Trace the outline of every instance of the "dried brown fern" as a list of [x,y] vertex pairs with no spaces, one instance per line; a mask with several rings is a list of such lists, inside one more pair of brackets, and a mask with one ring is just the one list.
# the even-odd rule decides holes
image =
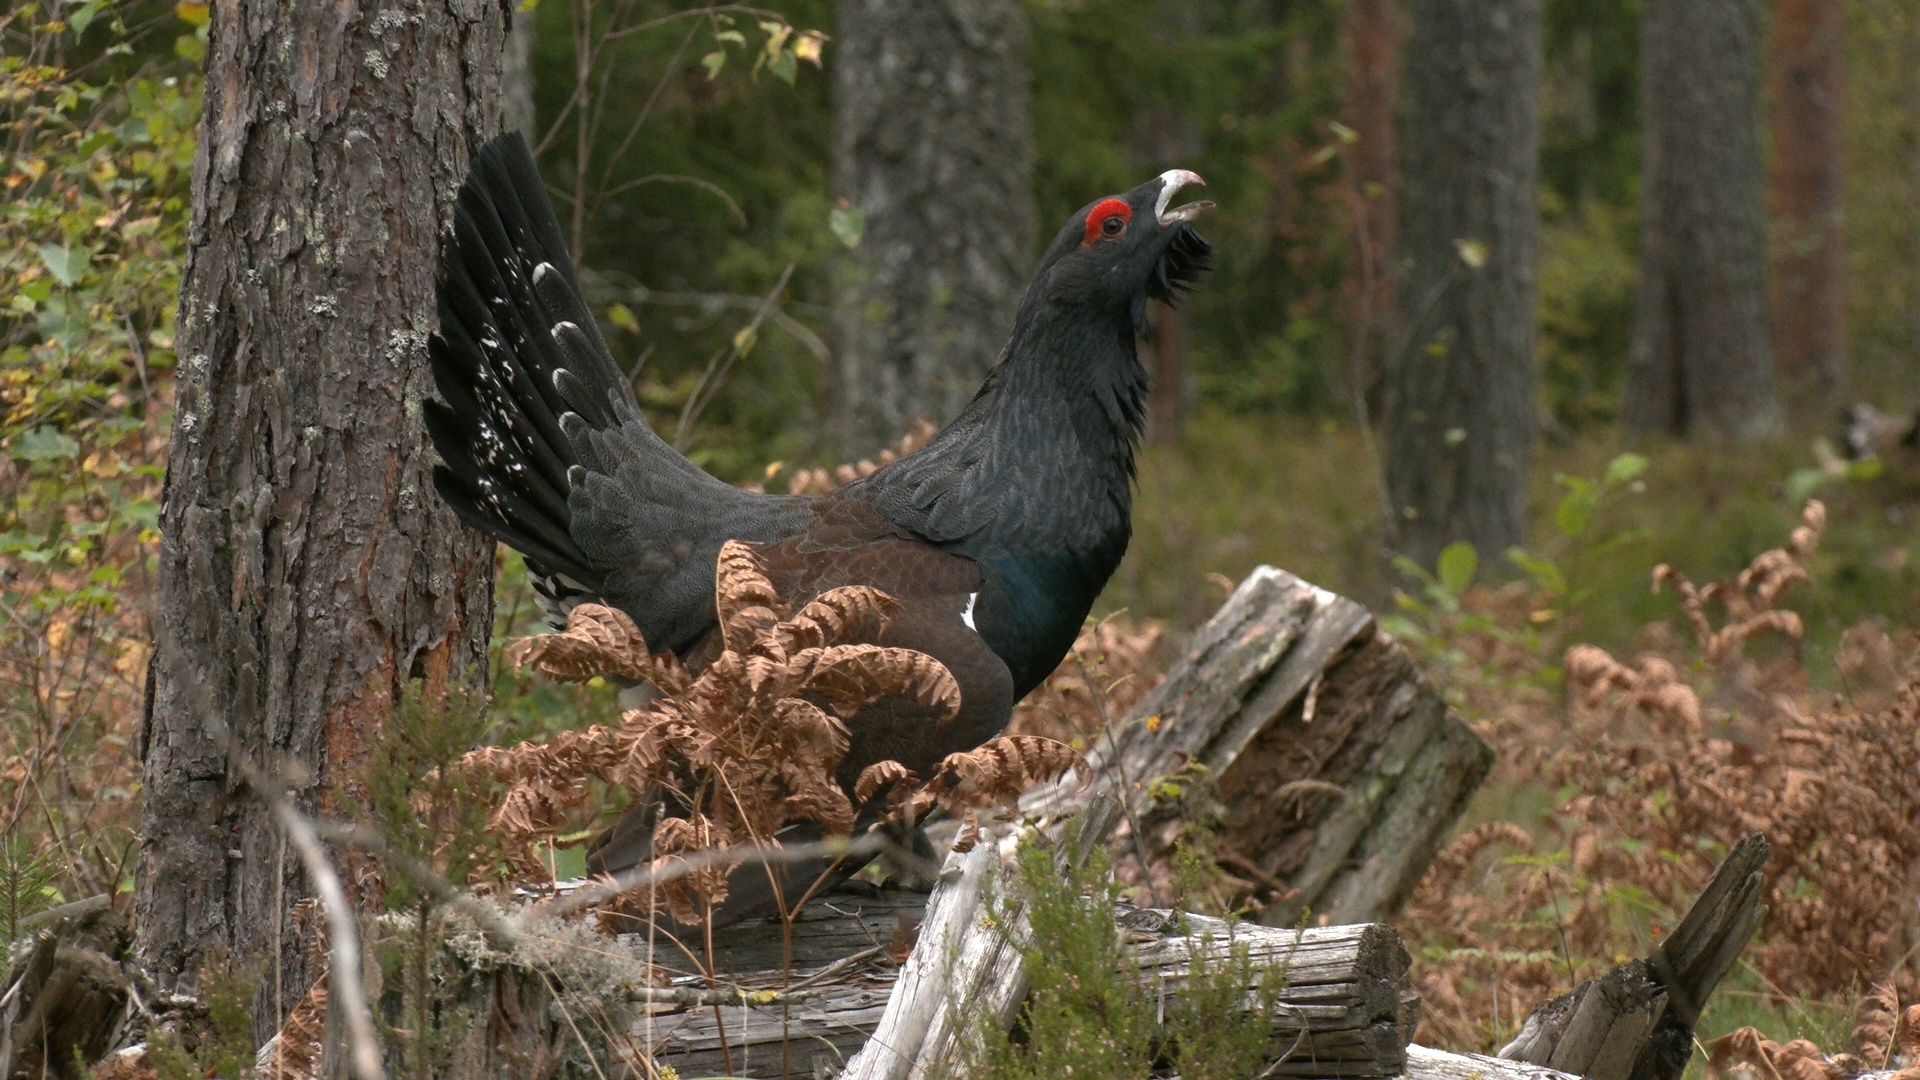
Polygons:
[[[1823,503],[1810,499],[1802,509],[1802,524],[1793,531],[1786,546],[1759,554],[1732,582],[1716,582],[1702,588],[1694,586],[1685,576],[1666,563],[1653,570],[1653,588],[1656,593],[1670,582],[1680,595],[1682,608],[1694,632],[1702,654],[1712,663],[1720,663],[1738,654],[1750,638],[1762,632],[1772,631],[1797,640],[1804,635],[1799,614],[1774,607],[1790,585],[1809,580],[1808,568],[1826,526],[1826,511]],[[1713,627],[1708,609],[1717,600],[1725,613],[1721,627]]]
[[523,638],[506,647],[505,657],[517,667],[532,667],[559,681],[579,682],[600,676],[650,683],[667,693],[683,692],[691,681],[685,669],[672,654],[655,657],[650,653],[636,624],[624,611],[587,602],[570,610],[565,632]]
[[1755,1080],[1839,1080],[1849,1074],[1841,1062],[1829,1058],[1811,1041],[1800,1038],[1784,1044],[1775,1042],[1753,1027],[1742,1027],[1709,1043],[1708,1077],[1717,1078],[1751,1078]]
[[[920,652],[876,645],[898,612],[898,603],[873,588],[851,587],[828,591],[791,615],[751,545],[729,541],[716,560],[716,595],[722,651],[695,677],[671,657],[650,654],[632,621],[619,611],[587,604],[574,609],[566,631],[515,644],[510,656],[561,678],[580,679],[600,674],[653,682],[665,695],[623,715],[618,725],[597,725],[509,748],[485,748],[466,755],[459,766],[498,779],[508,790],[488,823],[506,840],[515,866],[530,879],[541,877],[540,845],[552,843],[576,819],[588,797],[587,781],[597,779],[643,799],[660,787],[675,791],[692,812],[660,821],[653,836],[656,870],[701,850],[770,845],[777,831],[796,822],[812,822],[829,834],[847,834],[854,824],[854,807],[834,775],[849,746],[845,719],[873,700],[901,694],[927,705],[941,723],[958,714],[960,689],[944,666]],[[697,925],[699,911],[724,900],[727,865],[712,864],[661,892],[660,899],[683,924]]]
[[[872,458],[827,469],[796,469],[788,479],[788,491],[792,494],[817,494],[831,491],[873,473],[883,466],[910,454],[925,446],[939,431],[930,417],[922,416],[913,423],[906,434],[893,445],[883,449]],[[780,470],[777,464],[768,470],[769,479]]]
[[1012,809],[1026,790],[1072,771],[1084,782],[1090,775],[1090,767],[1077,750],[1059,741],[1040,736],[1001,735],[973,750],[948,755],[935,769],[933,779],[909,794],[906,787],[913,775],[896,762],[881,762],[863,772],[860,785],[874,791],[891,784],[895,807],[887,820],[918,819],[937,807],[957,816],[964,826],[954,849],[960,852],[970,851],[979,837],[979,812],[998,807]]
[[[1568,969],[1592,958],[1635,954],[1662,931],[1657,911],[1682,912],[1730,844],[1746,831],[1764,831],[1772,843],[1765,921],[1750,954],[1764,980],[1790,994],[1829,999],[1848,995],[1862,980],[1890,980],[1908,994],[1920,989],[1912,961],[1920,930],[1911,902],[1920,873],[1920,802],[1908,796],[1920,767],[1920,650],[1910,632],[1897,644],[1871,626],[1851,635],[1858,670],[1887,669],[1871,680],[1852,681],[1846,700],[1813,694],[1795,656],[1782,654],[1760,669],[1740,653],[1755,632],[1799,624],[1776,605],[1791,582],[1802,580],[1825,518],[1820,507],[1810,503],[1788,544],[1758,559],[1735,579],[1697,589],[1669,570],[1662,580],[1682,583],[1682,613],[1696,631],[1693,656],[1677,642],[1625,664],[1591,646],[1575,646],[1564,655],[1565,709],[1543,694],[1510,693],[1493,719],[1480,725],[1518,781],[1559,793],[1531,840],[1537,855],[1493,859],[1482,845],[1497,836],[1524,848],[1521,835],[1486,825],[1469,833],[1438,859],[1407,909],[1404,926],[1423,951],[1445,959],[1415,971],[1423,999],[1423,1041],[1458,1048],[1497,1046],[1527,1009],[1590,972]],[[1725,605],[1728,621],[1716,627],[1707,617],[1709,603]],[[1537,683],[1524,668],[1512,668],[1506,685]]]
[[323,972],[289,1014],[274,1042],[272,1051],[260,1073],[262,1080],[317,1080],[322,1075],[321,1060],[325,1039],[328,1002],[328,972]]

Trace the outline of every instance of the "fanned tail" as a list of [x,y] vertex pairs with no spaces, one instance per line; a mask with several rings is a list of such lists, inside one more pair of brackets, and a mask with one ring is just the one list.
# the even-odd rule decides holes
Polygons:
[[[425,403],[426,427],[444,463],[435,469],[436,488],[463,521],[520,550],[541,572],[591,584],[596,574],[570,531],[568,468],[578,463],[560,418],[569,411],[608,412],[610,406],[587,393],[578,402],[561,393],[555,374],[578,367],[591,380],[623,389],[623,377],[603,356],[594,323],[579,300],[571,262],[528,147],[518,132],[490,141],[477,152],[457,200],[453,232],[443,247],[439,300],[440,328],[429,344],[439,400]],[[594,339],[586,349],[565,349],[553,329],[564,322]]]

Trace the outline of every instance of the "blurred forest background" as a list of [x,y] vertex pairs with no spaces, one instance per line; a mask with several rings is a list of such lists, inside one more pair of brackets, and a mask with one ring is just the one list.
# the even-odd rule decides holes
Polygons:
[[[1050,233],[1079,206],[1175,166],[1198,170],[1219,207],[1204,223],[1219,265],[1157,344],[1154,445],[1143,461],[1135,546],[1105,604],[1189,625],[1208,614],[1219,591],[1203,582],[1269,561],[1356,596],[1385,601],[1382,454],[1356,419],[1382,419],[1382,351],[1424,356],[1434,344],[1395,307],[1396,227],[1405,181],[1395,131],[1437,122],[1402,82],[1406,60],[1447,48],[1392,3],[1330,0],[1164,4],[1094,0],[980,6],[1026,48],[979,59],[981,81],[943,96],[901,83],[887,109],[937,117],[911,136],[965,143],[946,163],[968,183],[920,181],[927,205],[904,227],[835,201],[861,192],[854,141],[836,144],[835,82],[847,15],[825,1],[679,17],[664,3],[546,1],[520,11],[521,87],[507,121],[532,135],[614,343],[660,427],[722,478],[782,486],[781,472],[869,455],[903,432],[835,407],[839,350],[877,301],[860,291],[864,249],[955,234],[1013,264],[986,291],[1016,291]],[[1856,400],[1910,418],[1920,391],[1920,11],[1901,0],[1727,5],[1772,34],[1734,49],[1680,41],[1683,75],[1698,56],[1729,55],[1756,91],[1754,195],[1764,198],[1775,309],[1744,311],[1751,344],[1811,308],[1833,381],[1776,380],[1787,423],[1750,432],[1736,450],[1710,425],[1690,439],[1623,423],[1640,266],[1644,114],[1640,3],[1549,0],[1535,6],[1540,70],[1508,86],[1537,100],[1537,221],[1522,355],[1495,358],[1525,383],[1532,415],[1503,421],[1534,447],[1523,537],[1445,536],[1479,543],[1483,576],[1513,575],[1502,549],[1563,543],[1551,519],[1565,489],[1554,476],[1593,476],[1628,445],[1651,457],[1642,492],[1607,511],[1605,536],[1633,535],[1597,566],[1584,613],[1589,634],[1616,641],[1662,610],[1633,580],[1660,559],[1715,573],[1739,566],[1816,487],[1835,503],[1829,573],[1811,616],[1819,641],[1861,616],[1920,606],[1920,569],[1905,556],[1914,529],[1912,468],[1842,465],[1841,407]],[[12,463],[24,471],[121,433],[170,373],[171,288],[182,254],[204,3],[18,3],[6,18],[8,140],[5,353]],[[962,397],[923,390],[920,410],[942,423],[975,384],[1001,338],[978,330],[950,358]],[[1791,259],[1811,246],[1839,254],[1816,283],[1837,305],[1794,291]],[[1799,100],[1823,101],[1789,149],[1798,162],[1781,160],[1782,115]],[[8,557],[41,558],[46,538],[14,518]],[[84,437],[71,422],[104,392],[119,409]],[[1466,224],[1441,222],[1466,259],[1488,256]],[[997,331],[1010,299],[974,296],[982,325]],[[910,70],[946,55],[936,35],[899,58]],[[879,3],[850,24],[894,34]],[[1431,570],[1436,543],[1402,545]]]
[[[1466,965],[1423,988],[1450,1045],[1491,1047],[1554,972],[1556,920],[1539,917],[1544,872],[1485,909],[1447,902],[1481,848],[1597,817],[1581,783],[1631,772],[1632,753],[1549,759],[1539,749],[1642,723],[1573,702],[1561,680],[1564,649],[1577,642],[1671,656],[1699,685],[1716,725],[1743,716],[1752,729],[1666,732],[1655,757],[1718,753],[1729,789],[1753,782],[1744,754],[1870,674],[1891,694],[1920,593],[1920,3],[1909,0],[955,0],[938,21],[904,0],[815,0],[691,9],[652,0],[540,0],[517,11],[505,112],[534,144],[602,326],[657,429],[724,480],[786,491],[890,446],[922,412],[944,423],[991,363],[1016,293],[1051,233],[1079,207],[1177,166],[1203,174],[1217,266],[1178,313],[1159,309],[1145,355],[1158,378],[1129,555],[1095,614],[1125,613],[1147,644],[1198,624],[1254,565],[1268,562],[1386,611],[1504,761],[1469,823],[1525,822],[1518,834],[1476,831],[1415,905],[1422,960]],[[33,896],[130,892],[162,483],[169,437],[191,439],[193,419],[174,416],[175,333],[210,9],[195,0],[15,0],[0,16],[0,659],[0,930],[11,936]],[[1699,582],[1729,578],[1784,537],[1814,496],[1826,504],[1792,601],[1804,634],[1755,642],[1758,667],[1729,676],[1722,646],[1690,648],[1674,598],[1648,590],[1648,568],[1671,563]],[[1647,889],[1643,870],[1712,830],[1772,824],[1806,848],[1856,837],[1818,815],[1817,797],[1795,811],[1692,806],[1650,850],[1626,827],[1611,872],[1579,864],[1592,922],[1574,951],[1630,950],[1702,875]],[[1835,946],[1814,982],[1798,953],[1742,984],[1782,1027],[1844,1030],[1840,999],[1899,965],[1898,928],[1874,923],[1875,944]],[[496,708],[522,731],[565,727],[612,693],[529,687],[495,664]],[[1811,902],[1772,938],[1822,953],[1825,933],[1867,925]],[[1911,751],[1911,689],[1899,723],[1872,728],[1826,766]],[[503,554],[496,641],[535,617],[517,557]],[[1607,820],[1630,823],[1668,793],[1641,775]],[[1837,897],[1853,884],[1840,861],[1797,880]],[[1513,873],[1574,859],[1566,830]],[[1914,836],[1905,805],[1856,829]],[[1872,919],[1912,901],[1889,885]]]
[[[1105,605],[1189,625],[1208,614],[1221,593],[1204,582],[1270,561],[1338,590],[1384,602],[1381,490],[1355,418],[1356,381],[1379,420],[1378,349],[1421,350],[1394,311],[1392,237],[1401,188],[1393,118],[1414,108],[1399,72],[1414,44],[1403,9],[1389,3],[1284,0],[1170,5],[1093,0],[1012,5],[1027,23],[1025,55],[980,77],[1028,80],[1032,210],[998,187],[1001,203],[955,200],[916,229],[1019,238],[1017,286],[1058,223],[1087,202],[1176,166],[1199,171],[1220,208],[1203,224],[1219,262],[1160,351],[1154,446],[1143,462],[1135,546]],[[621,38],[593,77],[596,115],[583,142],[573,117],[583,10],[636,27],[664,13],[647,6],[544,4],[534,10],[532,95],[552,186],[565,196],[584,157],[592,180],[579,261],[603,281],[615,348],[639,362],[643,400],[674,430],[696,392],[713,394],[682,441],[699,461],[728,479],[781,485],[767,464],[816,465],[868,455],[905,429],[862,429],[835,412],[833,351],[848,337],[836,315],[836,280],[864,266],[843,242],[859,233],[833,201],[853,194],[835,137],[836,40],[825,46],[825,71],[800,63],[791,83],[753,70],[753,42],[716,42],[710,29],[675,24]],[[1637,537],[1588,570],[1587,633],[1616,641],[1665,609],[1638,583],[1653,560],[1718,572],[1740,567],[1815,486],[1837,503],[1815,638],[1829,641],[1854,618],[1920,607],[1920,572],[1903,555],[1914,534],[1912,471],[1840,470],[1811,440],[1840,452],[1840,407],[1855,400],[1910,416],[1920,391],[1920,13],[1898,0],[1855,0],[1844,5],[1777,4],[1771,22],[1844,7],[1845,22],[1795,47],[1752,41],[1744,56],[1763,101],[1751,121],[1764,149],[1779,93],[1844,95],[1826,115],[1829,201],[1813,211],[1840,233],[1844,383],[1824,390],[1781,379],[1790,422],[1732,450],[1711,431],[1632,442],[1652,458],[1643,493],[1610,509],[1603,535]],[[1622,420],[1636,298],[1642,177],[1640,4],[1545,0],[1541,25],[1532,398],[1538,435],[1526,546],[1565,543],[1550,519],[1564,491],[1554,475],[1593,476],[1631,443]],[[821,341],[770,328],[713,391],[701,377],[789,264],[794,268],[778,306]],[[823,2],[780,8],[792,25],[846,37],[845,15]],[[1774,263],[1808,241],[1777,211],[1767,217]],[[1380,264],[1372,297],[1364,297],[1358,234],[1364,218]],[[1785,72],[1812,59],[1845,71],[1829,88]],[[954,359],[968,393],[988,356]],[[1513,572],[1497,543],[1479,561],[1494,577]],[[1007,124],[1004,101],[992,97],[979,124]],[[1811,302],[1776,291],[1783,313]],[[1786,180],[1775,179],[1767,206],[1778,210]],[[1696,41],[1686,56],[1733,51]],[[711,78],[702,56],[731,57]]]

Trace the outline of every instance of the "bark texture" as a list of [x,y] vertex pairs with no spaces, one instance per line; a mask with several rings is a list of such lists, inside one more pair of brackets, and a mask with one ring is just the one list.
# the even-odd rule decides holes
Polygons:
[[1399,220],[1398,347],[1387,362],[1384,410],[1389,541],[1396,550],[1429,568],[1448,542],[1468,540],[1486,557],[1525,542],[1526,480],[1535,424],[1533,389],[1538,211],[1538,113],[1543,63],[1541,0],[1433,0],[1411,5],[1403,122],[1399,144],[1403,184]]
[[1647,0],[1642,6],[1642,183],[1640,272],[1622,417],[1634,432],[1683,435],[1700,428],[1736,440],[1764,437],[1778,426],[1769,328],[1762,167],[1759,133],[1761,0]]
[[1005,343],[1035,249],[1036,212],[1032,201],[1025,18],[1018,0],[943,0],[935,5],[901,0],[841,0],[838,11],[833,185],[836,195],[864,215],[864,236],[845,260],[833,304],[838,350],[832,379],[834,433],[844,457],[858,457],[894,440],[923,413],[942,425],[968,403]]
[[1348,373],[1354,390],[1375,403],[1393,314],[1397,183],[1394,119],[1398,89],[1400,21],[1395,0],[1354,0],[1348,6],[1343,27],[1347,69],[1344,121],[1357,137],[1345,155],[1353,211],[1352,250],[1345,286],[1356,369]]
[[1791,402],[1809,417],[1824,417],[1846,389],[1842,131],[1845,5],[1828,0],[1775,0],[1770,34],[1769,65],[1771,88],[1773,251],[1773,330],[1779,371]]
[[224,952],[237,964],[267,963],[254,1015],[265,1033],[300,996],[309,975],[290,909],[310,888],[274,829],[272,813],[231,761],[236,753],[282,776],[305,809],[326,809],[343,770],[361,755],[406,679],[424,677],[431,689],[481,673],[491,621],[492,543],[460,526],[434,493],[419,406],[430,386],[425,342],[434,325],[438,239],[474,139],[495,131],[505,15],[498,0],[378,0],[343,7],[292,0],[224,0],[213,7],[206,92],[178,334],[181,361],[158,565],[158,636],[143,743],[145,796],[137,898],[138,962],[165,986],[192,979],[209,954]]

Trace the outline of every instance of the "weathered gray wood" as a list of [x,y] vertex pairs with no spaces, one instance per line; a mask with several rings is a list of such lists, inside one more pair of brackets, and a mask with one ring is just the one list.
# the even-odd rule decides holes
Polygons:
[[[1179,1001],[1199,956],[1216,965],[1228,961],[1237,947],[1244,947],[1255,969],[1282,968],[1286,974],[1272,1019],[1273,1047],[1281,1057],[1268,1073],[1275,1076],[1385,1076],[1398,1074],[1405,1065],[1405,1048],[1418,1020],[1418,1001],[1410,986],[1408,955],[1393,930],[1378,924],[1282,929],[1253,925],[1235,925],[1197,915],[1185,915],[1186,931],[1137,945],[1129,951],[1147,986],[1155,987],[1170,1008]],[[1176,913],[1157,912],[1170,925]],[[1126,924],[1138,929],[1137,919]]]
[[[1490,751],[1447,710],[1397,643],[1378,630],[1365,608],[1264,566],[1253,573],[1195,638],[1188,656],[1137,712],[1091,752],[1093,783],[1064,782],[1029,794],[1021,810],[1062,845],[1062,866],[1080,866],[1097,845],[1133,852],[1135,822],[1151,859],[1166,854],[1158,831],[1182,809],[1150,798],[1150,782],[1195,766],[1216,777],[1229,817],[1222,839],[1300,883],[1303,909],[1317,915],[1391,911],[1403,899],[1490,761]],[[683,1075],[791,1075],[840,1070],[848,1080],[911,1080],[964,1068],[979,1048],[970,1041],[1009,1029],[1026,995],[1026,919],[1017,896],[986,904],[993,870],[1010,851],[984,839],[971,855],[949,858],[903,969],[886,967],[883,949],[918,912],[911,897],[833,895],[801,912],[788,931],[771,922],[729,928],[694,948],[622,937],[620,951],[668,972],[680,993],[643,993],[633,1043]],[[1276,1075],[1381,1076],[1400,1071],[1418,1007],[1408,988],[1406,954],[1391,931],[1379,926],[1317,926],[1302,932],[1244,925],[1231,930],[1258,964],[1286,967],[1286,987],[1274,1026]],[[1146,979],[1176,1000],[1197,949],[1231,950],[1226,925],[1192,916],[1197,939],[1172,931],[1172,920],[1136,910],[1153,935],[1132,948]],[[1300,785],[1337,797],[1300,800]]]
[[0,1077],[77,1075],[74,1058],[93,1062],[116,1042],[130,1012],[131,989],[128,977],[120,968],[131,936],[125,918],[96,898],[70,903],[22,921],[39,929],[10,947],[0,942]]
[[1405,1080],[1580,1080],[1576,1076],[1537,1065],[1477,1054],[1457,1054],[1416,1045],[1407,1046]]
[[1172,776],[1212,777],[1226,814],[1216,836],[1223,846],[1293,892],[1271,898],[1262,921],[1291,926],[1305,914],[1343,924],[1383,919],[1399,909],[1492,763],[1492,752],[1438,696],[1401,645],[1380,629],[1366,608],[1270,567],[1259,567],[1195,635],[1186,655],[1126,722],[1088,753],[1096,779],[1089,789],[1067,781],[1030,793],[1021,809],[1051,826],[1084,807],[1094,791],[1120,791],[1126,804],[1112,847],[1123,854],[1142,846],[1152,861],[1164,858],[1184,807],[1155,798],[1155,779]]
[[1501,1050],[1500,1057],[1544,1065],[1600,1080],[1679,1080],[1691,1055],[1694,1025],[1707,998],[1729,970],[1753,934],[1765,910],[1759,902],[1765,884],[1761,871],[1769,854],[1765,838],[1756,832],[1735,847],[1681,922],[1646,958],[1629,961],[1532,1010],[1515,1039]]
[[[993,927],[1015,925],[1003,903],[987,908],[992,860],[972,856],[948,864],[962,872],[936,892],[920,944],[893,988],[896,971],[872,967],[798,1002],[764,1002],[749,996],[720,1008],[666,1006],[636,1027],[637,1042],[653,1048],[655,1064],[672,1066],[685,1076],[727,1071],[738,1076],[810,1075],[846,1064],[841,1079],[965,1074],[977,1037],[1005,1026],[986,1018],[1018,1010],[1025,982],[1014,992],[993,979],[1008,970],[1000,950],[1015,950],[1023,931],[992,933]],[[1257,967],[1283,966],[1286,978],[1272,1022],[1277,1076],[1389,1076],[1402,1070],[1406,1040],[1417,1022],[1417,1002],[1409,987],[1407,955],[1392,930],[1378,925],[1285,930],[1188,916],[1184,934],[1170,911],[1121,909],[1121,926],[1145,939],[1130,946],[1129,962],[1168,1008],[1176,1006],[1198,957],[1222,963],[1241,945]],[[770,986],[782,981],[779,970],[731,975],[729,986]],[[811,974],[796,968],[789,985],[805,985]]]
[[913,1074],[919,1050],[936,1024],[946,1025],[945,1014],[972,1000],[973,980],[983,964],[996,967],[992,959],[979,956],[981,947],[991,948],[992,942],[980,932],[992,865],[996,862],[997,849],[986,836],[966,855],[949,855],[928,907],[918,941],[900,974],[899,981],[872,1038],[841,1074],[844,1080],[898,1080]]

